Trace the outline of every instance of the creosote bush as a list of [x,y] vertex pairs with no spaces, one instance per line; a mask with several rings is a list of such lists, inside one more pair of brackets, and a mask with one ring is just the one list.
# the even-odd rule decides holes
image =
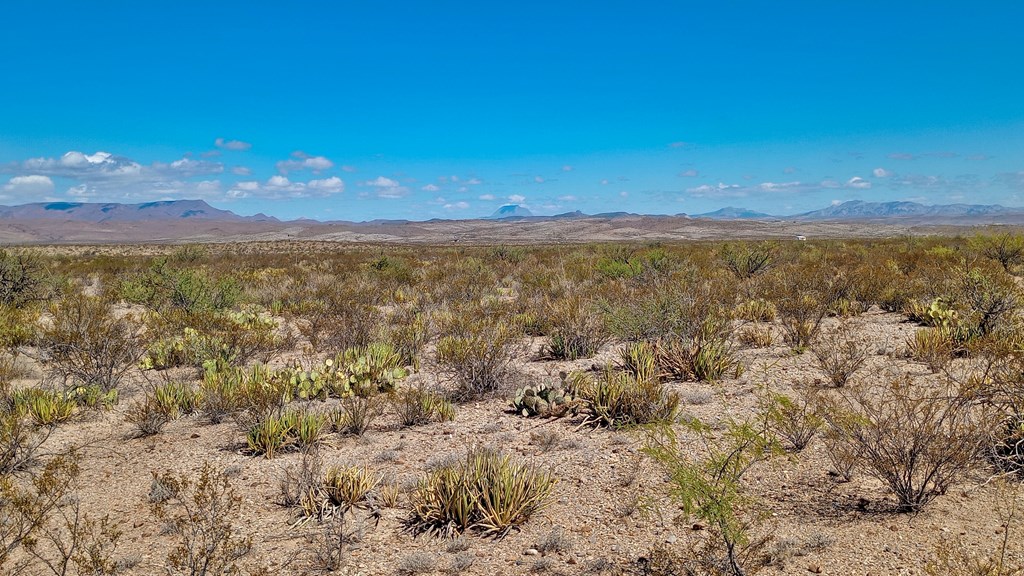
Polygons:
[[862,368],[870,355],[871,351],[868,344],[858,340],[847,326],[843,326],[833,332],[821,334],[811,346],[818,368],[825,373],[832,385],[836,387],[844,386],[855,373]]
[[141,342],[134,324],[129,317],[118,317],[108,301],[78,294],[67,297],[51,307],[52,323],[41,330],[38,343],[44,363],[50,368],[51,373],[67,385],[96,386],[105,393],[117,388],[130,370],[134,367],[141,354]]
[[241,537],[236,531],[235,522],[242,500],[231,485],[227,475],[206,461],[197,476],[190,474],[177,475],[166,473],[155,477],[167,495],[150,503],[150,508],[158,519],[168,522],[178,540],[167,557],[167,569],[170,574],[185,574],[193,576],[235,573],[239,570],[238,562],[252,550],[252,537]]
[[819,412],[849,454],[855,454],[858,468],[883,482],[891,489],[897,500],[896,510],[907,512],[918,511],[946,489],[981,456],[985,438],[984,419],[968,394],[964,394],[951,383],[943,390],[929,390],[906,376],[892,378],[884,384],[880,392],[863,388],[844,389],[837,399],[823,401]]
[[521,348],[521,332],[517,326],[511,326],[502,319],[484,310],[472,308],[451,313],[442,324],[442,335],[437,344],[437,362],[440,368],[457,387],[457,395],[462,398],[478,398],[499,390],[512,372],[511,362]]

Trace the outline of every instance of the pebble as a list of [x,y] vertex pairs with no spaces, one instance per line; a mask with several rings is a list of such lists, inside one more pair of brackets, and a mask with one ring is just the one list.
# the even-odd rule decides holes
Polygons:
[[810,564],[807,568],[808,572],[818,574],[822,573],[822,569],[819,565],[815,564]]
[[529,556],[534,556],[539,555],[539,551],[537,549],[533,548],[529,548],[524,551],[524,555]]
[[677,536],[675,535],[671,535],[666,538],[665,542],[669,544],[674,544],[677,540]]

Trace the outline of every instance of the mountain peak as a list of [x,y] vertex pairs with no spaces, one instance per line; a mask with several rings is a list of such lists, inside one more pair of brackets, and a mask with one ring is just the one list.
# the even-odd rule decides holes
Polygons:
[[492,219],[515,218],[529,217],[533,216],[532,212],[523,206],[516,204],[507,204],[500,207],[492,214],[487,218]]

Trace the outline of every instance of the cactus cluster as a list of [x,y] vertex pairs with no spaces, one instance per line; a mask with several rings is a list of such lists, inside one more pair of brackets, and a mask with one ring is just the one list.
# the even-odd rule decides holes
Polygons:
[[956,310],[951,307],[951,303],[946,299],[942,298],[936,298],[927,307],[919,302],[911,302],[908,315],[911,319],[924,325],[947,329],[955,327],[958,319]]
[[513,409],[524,416],[537,416],[548,417],[564,415],[573,404],[573,397],[565,388],[561,381],[551,384],[543,384],[521,388],[517,391],[512,404]]

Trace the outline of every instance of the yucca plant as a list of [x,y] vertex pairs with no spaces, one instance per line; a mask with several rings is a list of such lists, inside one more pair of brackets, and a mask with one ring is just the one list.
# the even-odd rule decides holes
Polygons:
[[411,497],[412,513],[407,522],[411,530],[433,532],[443,536],[452,536],[471,530],[486,536],[500,537],[528,520],[546,506],[557,480],[549,473],[491,450],[476,448],[470,450],[465,459],[436,469],[423,476]]
[[732,353],[732,348],[727,341],[720,339],[698,339],[693,345],[691,353],[692,370],[695,378],[700,381],[714,382],[720,379],[731,370],[735,371],[738,365]]
[[50,426],[69,420],[74,413],[77,403],[58,392],[36,389],[28,389],[15,393],[14,403],[17,410],[28,415],[37,426]]
[[285,445],[290,431],[286,423],[280,417],[270,417],[252,426],[247,435],[248,448],[255,454],[261,454],[268,458],[273,458],[275,453]]
[[364,506],[370,493],[380,482],[380,476],[364,467],[354,466],[342,467],[334,466],[329,468],[324,478],[324,490],[332,506],[341,507],[343,511],[350,508]]
[[583,402],[585,411],[589,412],[588,422],[601,426],[621,427],[674,421],[678,413],[680,398],[676,392],[668,391],[658,378],[638,378],[633,375],[607,367],[597,378],[581,372],[572,373],[567,379],[568,388]]

